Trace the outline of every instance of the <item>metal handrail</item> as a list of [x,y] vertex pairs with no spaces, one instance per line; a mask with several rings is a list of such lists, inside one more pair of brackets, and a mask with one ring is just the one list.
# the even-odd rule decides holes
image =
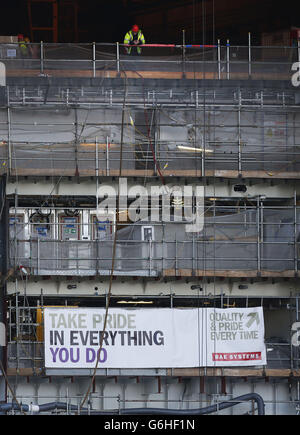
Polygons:
[[[58,44],[41,42],[28,44],[28,50],[27,55],[21,54],[18,44],[0,44],[0,55],[2,62],[6,64],[8,71],[13,67],[21,72],[25,69],[38,70],[41,75],[49,74],[49,66],[56,63],[60,70],[64,67],[69,68],[72,63],[78,66],[79,62],[88,62],[84,69],[91,72],[92,77],[96,78],[98,66],[115,70],[119,74],[126,66],[144,64],[153,64],[158,71],[160,64],[171,66],[173,62],[178,65],[179,71],[185,76],[188,72],[188,66],[200,66],[199,72],[207,73],[211,70],[200,69],[206,65],[213,64],[214,79],[228,79],[235,78],[237,72],[232,67],[245,65],[245,69],[239,71],[246,75],[242,78],[255,77],[266,73],[271,76],[277,73],[278,78],[282,78],[279,72],[274,71],[273,66],[279,66],[290,65],[294,62],[300,62],[300,46],[298,40],[298,46],[252,46],[249,33],[248,45],[244,46],[231,45],[228,39],[223,46],[219,39],[217,44],[154,44],[148,43],[143,45],[143,55],[136,59],[121,53],[124,48],[124,44],[118,42],[114,43],[90,43],[74,44],[62,43]],[[257,71],[256,68],[265,65],[266,70]],[[283,76],[291,75],[291,69],[287,72],[282,71]],[[187,51],[194,52],[192,57]],[[109,51],[101,51],[101,47]],[[199,58],[195,59],[195,52]]]

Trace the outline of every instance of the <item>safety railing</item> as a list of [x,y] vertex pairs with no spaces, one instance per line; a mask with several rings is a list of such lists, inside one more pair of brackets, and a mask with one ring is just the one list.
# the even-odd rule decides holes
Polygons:
[[[44,338],[43,305],[33,306],[29,305],[27,301],[25,306],[23,296],[17,295],[15,299],[11,298],[8,305],[7,332],[7,358],[8,368],[19,369],[33,369],[37,373],[43,373],[44,369]],[[299,347],[289,339],[292,322],[296,320],[297,316],[297,312],[292,308],[297,306],[298,297],[291,296],[282,298],[265,298],[261,297],[259,302],[264,308],[264,312],[269,314],[265,321],[268,322],[269,330],[271,324],[276,321],[276,315],[272,316],[272,304],[279,305],[279,309],[283,315],[287,315],[290,318],[291,324],[286,323],[281,332],[281,336],[266,336],[265,339],[267,362],[266,368],[273,369],[299,369]],[[251,297],[246,297],[238,296],[233,298],[237,306],[243,307],[251,301]],[[208,298],[204,296],[190,296],[189,301],[191,308],[198,297],[197,307],[201,302],[202,298],[205,302]],[[169,308],[176,308],[176,295],[169,299]],[[160,296],[154,296],[149,299],[154,303],[146,309],[152,310],[151,306],[155,306],[155,301],[159,304]],[[226,297],[217,307],[226,308]],[[105,298],[99,301],[100,306],[105,307]],[[61,306],[66,307],[65,300],[62,300]],[[177,306],[181,306],[179,301]],[[121,375],[121,370],[117,372]],[[216,303],[215,299],[212,304]]]
[[[8,342],[8,360],[10,368],[27,369],[33,368],[32,369],[42,372],[44,369],[44,341],[37,341],[34,336],[26,336],[23,334]],[[285,369],[294,368],[299,366],[299,357],[296,352],[286,340],[277,338],[277,342],[273,340],[266,343],[267,353],[267,364],[268,368],[277,369]],[[13,324],[9,324],[10,328],[14,326]]]
[[[257,138],[256,144],[254,135],[249,144],[246,140],[216,141],[211,141],[204,145],[178,140],[149,142],[128,143],[119,144],[112,142],[98,144],[97,141],[87,143],[83,142],[77,145],[73,143],[32,143],[15,141],[11,144],[4,141],[0,144],[0,172],[16,176],[20,175],[61,176],[130,176],[141,175],[150,176],[157,175],[168,176],[172,175],[201,176],[208,175],[221,177],[226,175],[237,176],[243,172],[247,177],[269,178],[286,177],[299,178],[300,168],[300,154],[298,140],[294,143],[288,143],[283,136],[274,138],[274,133],[279,132],[285,135],[282,128],[275,126],[263,129],[267,144]],[[120,170],[121,147],[122,149],[122,162]],[[253,127],[254,134],[258,135],[257,128],[255,132]],[[252,128],[248,127],[248,135]],[[177,133],[174,127],[174,135]],[[271,139],[268,134],[272,135]]]
[[[223,88],[191,90],[184,88],[166,88],[151,91],[136,87],[131,87],[125,91],[125,87],[97,89],[78,87],[28,87],[22,86],[7,86],[7,97],[0,113],[0,172],[11,175],[82,176],[119,176],[121,167],[122,175],[134,176],[138,175],[227,176],[236,177],[241,174],[250,177],[268,178],[285,177],[299,178],[300,161],[299,98],[292,85],[287,89],[268,89],[261,85],[257,88],[241,89],[236,85],[231,89]],[[126,96],[126,109],[122,118],[122,107]]]
[[[0,44],[0,59],[5,64],[8,77],[38,76],[50,75],[48,76],[101,77],[107,73],[108,77],[132,72],[131,77],[141,77],[141,72],[171,72],[181,74],[173,77],[220,79],[258,79],[291,80],[291,64],[300,61],[300,50],[299,45],[294,47],[274,47],[252,46],[250,34],[248,46],[232,46],[229,40],[222,44],[220,40],[216,44],[207,45],[195,44],[145,44],[142,48],[142,55],[126,54],[124,43],[89,43],[75,44],[31,43],[27,45],[25,50],[21,50],[18,44]],[[155,74],[151,75],[144,74],[145,77],[156,77]]]
[[[261,242],[253,241],[241,242],[225,241],[221,242],[207,241],[173,241],[153,242],[119,240],[117,244],[117,253],[114,259],[113,275],[150,276],[171,275],[169,276],[191,275],[195,273],[223,273],[227,274],[231,271],[239,271],[246,276],[253,271],[257,274],[265,271],[271,274],[277,272],[284,277],[292,277],[299,268],[299,260],[294,258],[294,252],[299,250],[299,242],[293,243],[287,241],[275,242]],[[90,275],[110,275],[112,271],[113,242],[81,241],[39,240],[17,241],[16,254],[12,253],[10,265],[12,268],[16,262],[20,265],[28,267],[30,275],[75,275],[79,276]],[[262,256],[257,250],[270,253]],[[28,257],[24,252],[29,252]]]
[[227,274],[239,272],[241,276],[277,275],[284,277],[294,277],[299,271],[300,221],[299,207],[279,207],[275,208],[264,206],[260,198],[253,199],[257,206],[250,207],[213,206],[216,198],[212,198],[212,204],[204,212],[202,225],[191,232],[190,221],[184,219],[178,220],[179,216],[183,216],[183,206],[173,201],[172,210],[168,221],[158,212],[158,221],[152,222],[150,218],[151,210],[141,210],[143,221],[131,222],[129,218],[118,222],[118,232],[114,235],[115,223],[103,217],[96,218],[96,210],[78,210],[65,214],[65,210],[58,210],[46,213],[20,210],[10,215],[9,266],[17,270],[21,267],[27,268],[27,273],[33,275],[69,275],[82,276],[111,275],[150,276],[190,276],[208,274]]

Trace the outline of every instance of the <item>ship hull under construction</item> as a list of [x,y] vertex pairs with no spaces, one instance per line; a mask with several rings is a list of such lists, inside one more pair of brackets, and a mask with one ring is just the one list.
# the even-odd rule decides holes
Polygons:
[[299,322],[300,161],[299,156],[300,132],[299,87],[295,77],[298,58],[298,48],[261,48],[258,55],[247,56],[251,47],[209,46],[144,46],[142,57],[123,57],[118,44],[91,44],[92,59],[87,49],[70,44],[58,47],[41,43],[36,46],[37,57],[1,59],[6,76],[0,89],[1,253],[1,365],[0,412],[4,414],[34,414],[161,415],[194,416],[204,414],[297,414],[299,410],[300,375],[298,330]]

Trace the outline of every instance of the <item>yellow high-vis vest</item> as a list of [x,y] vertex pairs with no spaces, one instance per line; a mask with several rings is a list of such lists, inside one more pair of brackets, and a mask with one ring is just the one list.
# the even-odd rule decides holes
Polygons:
[[[134,36],[132,30],[131,30],[127,32],[124,38],[124,44],[129,45],[134,40]],[[145,44],[145,39],[143,33],[139,29],[137,36],[137,40],[139,41],[143,44]],[[140,45],[137,45],[137,52],[141,54],[141,50]],[[128,52],[130,55],[132,44],[131,46],[131,47],[128,47]]]

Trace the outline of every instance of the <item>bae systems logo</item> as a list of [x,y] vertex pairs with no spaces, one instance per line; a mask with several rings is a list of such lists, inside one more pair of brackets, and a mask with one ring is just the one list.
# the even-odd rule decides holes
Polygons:
[[293,74],[291,79],[293,86],[297,87],[300,86],[300,62],[294,62],[292,66],[292,71],[295,71],[295,73]]

